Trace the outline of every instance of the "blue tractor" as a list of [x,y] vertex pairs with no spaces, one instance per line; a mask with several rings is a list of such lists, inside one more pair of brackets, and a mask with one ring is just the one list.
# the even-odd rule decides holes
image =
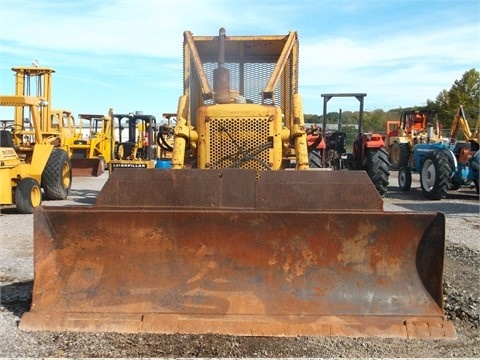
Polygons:
[[[457,112],[452,129],[451,139],[445,138],[443,142],[430,143],[428,140],[424,143],[416,144],[413,149],[413,158],[410,164],[399,169],[398,178],[399,187],[406,191],[410,189],[412,180],[412,172],[419,173],[422,192],[427,199],[434,200],[439,200],[445,197],[448,190],[456,190],[463,186],[475,186],[477,194],[479,193],[479,165],[480,155],[478,137],[478,121],[477,124],[477,129],[473,134],[470,132],[466,134],[466,141],[456,141],[456,127],[459,122],[461,124],[466,122],[462,107],[461,112]],[[464,116],[458,116],[459,113]]]

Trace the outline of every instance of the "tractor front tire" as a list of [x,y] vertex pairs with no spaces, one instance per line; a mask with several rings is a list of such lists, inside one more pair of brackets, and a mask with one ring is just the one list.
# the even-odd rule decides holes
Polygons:
[[401,143],[395,142],[392,146],[390,153],[391,168],[396,170],[407,166],[409,162],[410,156],[410,148],[408,143]]
[[29,214],[33,213],[34,208],[41,205],[42,201],[42,196],[41,189],[40,185],[36,179],[32,178],[24,178],[19,181],[15,190],[15,203],[17,211],[22,214]]
[[43,171],[41,183],[45,194],[45,199],[52,200],[63,200],[67,198],[71,187],[72,177],[72,171],[71,162],[66,152],[61,149],[53,149],[51,154]]
[[389,173],[390,163],[388,159],[388,155],[385,149],[368,149],[366,152],[366,160],[365,165],[367,173],[372,181],[379,194],[383,197],[387,192],[387,188],[389,183],[389,179],[390,171]]
[[398,183],[401,190],[406,191],[410,190],[412,181],[412,175],[411,170],[407,167],[401,167],[398,173]]
[[450,177],[453,171],[446,153],[442,151],[435,151],[425,155],[422,164],[420,174],[420,184],[425,197],[430,200],[439,200],[446,197],[447,192],[451,187]]

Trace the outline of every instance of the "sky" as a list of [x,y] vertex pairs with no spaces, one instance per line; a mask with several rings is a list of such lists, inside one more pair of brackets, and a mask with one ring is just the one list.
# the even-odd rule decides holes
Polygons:
[[[75,116],[82,113],[106,114],[111,106],[117,114],[138,111],[161,118],[163,113],[175,113],[182,88],[183,31],[189,30],[195,35],[217,36],[220,28],[224,27],[228,36],[257,35],[285,35],[292,31],[297,31],[300,44],[299,92],[303,100],[303,109],[306,114],[323,114],[323,93],[366,93],[365,111],[426,105],[427,99],[434,100],[443,89],[447,90],[468,70],[480,67],[480,0],[276,0],[230,0],[9,0],[0,0],[0,95],[14,94],[14,80],[11,68],[15,66],[30,66],[36,59],[41,66],[54,67],[52,107],[71,110]],[[358,111],[356,98],[334,98],[328,102],[328,111]],[[0,119],[13,118],[13,111],[0,107]]]

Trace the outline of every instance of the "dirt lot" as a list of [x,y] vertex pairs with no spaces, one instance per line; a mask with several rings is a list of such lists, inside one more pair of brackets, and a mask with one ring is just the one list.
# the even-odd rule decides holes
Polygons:
[[[29,309],[33,278],[32,215],[17,215],[13,209],[3,208],[0,217],[0,357],[205,357],[409,357],[479,357],[480,332],[479,307],[480,293],[479,288],[480,246],[478,238],[480,226],[479,209],[479,198],[471,188],[449,193],[447,199],[433,202],[424,200],[415,178],[411,192],[403,193],[395,185],[389,186],[389,192],[383,202],[386,211],[441,211],[447,215],[447,242],[444,277],[444,295],[446,316],[453,321],[459,338],[451,341],[427,340],[429,341],[369,338],[307,337],[281,338],[255,337],[240,337],[213,335],[163,335],[141,334],[131,335],[107,333],[96,334],[82,333],[22,332],[17,327],[21,315]],[[108,175],[104,174],[99,178],[75,178],[71,194],[68,200],[47,204],[61,206],[67,204],[92,204]],[[391,183],[396,185],[396,173],[391,173]]]

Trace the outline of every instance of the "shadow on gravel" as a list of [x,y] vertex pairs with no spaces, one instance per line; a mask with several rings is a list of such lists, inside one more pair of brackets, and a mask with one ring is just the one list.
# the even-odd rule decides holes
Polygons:
[[408,191],[404,191],[395,186],[390,186],[384,198],[393,199],[392,204],[413,211],[430,211],[441,212],[447,214],[478,214],[480,210],[480,204],[478,195],[474,189],[460,189],[456,191],[449,191],[445,199],[439,200],[429,200],[425,198],[420,188],[412,188]]
[[466,190],[460,190],[458,191],[451,191],[447,193],[447,199],[456,200],[472,200],[472,201],[476,200],[478,201],[480,199],[478,194],[476,194],[475,190],[468,191]]
[[425,200],[421,191],[422,190],[414,189],[413,188],[408,191],[404,191],[402,190],[398,187],[388,187],[387,189],[387,193],[385,197],[393,199],[410,200]]
[[0,210],[0,215],[13,214],[15,214],[20,215],[14,206],[10,207],[2,207]]
[[[399,187],[388,187],[388,191],[386,195],[387,198],[405,200],[415,200],[429,202],[439,202],[432,200],[427,200],[424,196],[420,188],[411,188],[410,190],[406,191],[401,190]],[[473,188],[472,190],[466,189],[461,189],[456,191],[454,190],[448,192],[445,200],[459,200],[472,201],[479,200],[479,196]]]
[[479,209],[479,204],[468,204],[470,203],[460,204],[444,203],[437,201],[433,201],[429,203],[404,203],[406,202],[398,203],[392,203],[395,205],[400,206],[413,211],[422,212],[426,212],[430,211],[439,212],[449,215],[454,215],[467,214],[478,213]]
[[[71,189],[69,195],[65,201],[72,201],[79,204],[94,205],[97,197],[99,193],[99,191],[88,189]],[[0,208],[0,214],[19,215],[18,211],[16,209],[15,205],[11,205]],[[42,205],[49,206],[61,206],[63,205],[59,202],[64,200],[54,201],[47,201],[45,200]]]
[[20,317],[31,308],[32,295],[33,281],[28,281],[24,282],[13,283],[8,285],[0,285],[0,305],[17,316]]
[[77,203],[94,205],[97,197],[99,193],[99,191],[97,191],[89,189],[76,189],[70,191],[69,197],[73,198],[73,200]]

